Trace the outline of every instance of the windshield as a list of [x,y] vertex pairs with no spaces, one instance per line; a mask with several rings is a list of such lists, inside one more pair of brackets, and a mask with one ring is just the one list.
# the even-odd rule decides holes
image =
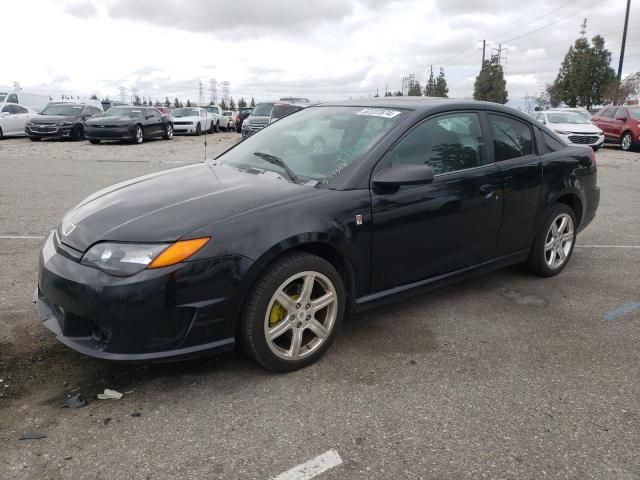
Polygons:
[[640,108],[628,108],[629,115],[630,115],[632,119],[636,120],[640,120]]
[[134,118],[143,118],[143,113],[141,109],[121,107],[113,107],[106,112],[104,116],[118,116]]
[[558,124],[591,124],[586,118],[579,114],[574,112],[554,112],[552,113],[547,113],[547,116],[549,123]]
[[223,115],[230,116],[231,116],[233,112],[229,111],[225,111],[224,110]]
[[242,108],[240,111],[240,113],[245,114],[251,114],[253,110],[253,108]]
[[398,109],[386,109],[355,107],[311,107],[289,116],[254,134],[218,158],[222,163],[243,170],[268,170],[276,172],[286,179],[301,183],[311,181],[328,183],[340,176],[344,169],[364,156],[375,142],[395,126],[405,113]]
[[274,105],[274,103],[261,103],[257,105],[256,106],[251,114],[254,116],[268,116],[270,115]]
[[199,109],[191,108],[178,108],[173,111],[172,114],[173,118],[174,117],[200,116],[200,111]]
[[7,95],[7,93],[0,93],[0,102],[3,102],[5,99]]
[[72,116],[80,116],[84,107],[82,105],[66,104],[48,104],[41,113],[43,115],[49,115]]

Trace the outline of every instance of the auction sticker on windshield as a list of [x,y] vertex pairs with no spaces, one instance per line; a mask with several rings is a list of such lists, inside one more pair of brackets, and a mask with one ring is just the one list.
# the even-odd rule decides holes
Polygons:
[[401,113],[401,111],[391,110],[387,109],[373,108],[365,108],[357,113],[357,115],[373,116],[385,118],[393,118]]

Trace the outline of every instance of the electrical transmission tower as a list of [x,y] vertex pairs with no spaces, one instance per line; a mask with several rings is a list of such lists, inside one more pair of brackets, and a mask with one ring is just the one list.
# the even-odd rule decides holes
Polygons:
[[199,90],[198,105],[201,106],[204,104],[203,88],[203,84],[202,81],[200,81],[198,82]]
[[507,60],[508,49],[506,46],[504,49],[500,43],[497,48],[495,47],[491,49],[492,53],[491,57],[493,62],[497,63],[499,65],[503,65],[503,58],[506,66]]
[[222,96],[226,103],[228,101],[230,89],[229,90],[230,82],[228,81],[223,81],[222,83],[221,81],[222,89]]
[[210,78],[209,83],[210,101],[214,104],[216,104],[217,100],[217,80],[215,79],[211,79]]
[[131,104],[135,104],[136,99],[138,96],[138,92],[137,88],[132,88],[131,93],[130,102]]
[[122,86],[118,87],[119,92],[120,102],[124,104],[125,102],[126,95],[127,91],[126,87]]

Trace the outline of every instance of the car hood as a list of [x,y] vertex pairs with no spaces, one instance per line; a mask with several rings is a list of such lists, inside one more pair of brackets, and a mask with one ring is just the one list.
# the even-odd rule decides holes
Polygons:
[[111,186],[88,197],[65,215],[60,230],[63,243],[79,251],[84,251],[96,242],[103,241],[150,242],[171,242],[203,226],[243,212],[281,200],[319,192],[314,188],[287,182],[268,173],[257,175],[243,172],[228,166],[210,163],[201,163],[169,170],[137,178]]
[[204,120],[202,117],[198,116],[185,116],[175,117],[176,116],[173,117],[174,121],[191,121],[196,122],[201,120],[201,117],[203,121]]
[[575,133],[591,133],[596,134],[601,130],[597,126],[590,124],[575,124],[553,123],[549,123],[547,126],[553,130],[558,130]]
[[31,122],[35,124],[48,124],[66,121],[67,122],[73,122],[79,119],[79,116],[73,116],[51,115],[45,115],[39,114],[39,115],[31,117]]
[[85,122],[89,125],[101,124],[105,124],[110,123],[108,124],[119,123],[126,124],[131,123],[135,120],[143,120],[139,118],[136,119],[131,117],[125,116],[101,116],[99,117],[90,119]]

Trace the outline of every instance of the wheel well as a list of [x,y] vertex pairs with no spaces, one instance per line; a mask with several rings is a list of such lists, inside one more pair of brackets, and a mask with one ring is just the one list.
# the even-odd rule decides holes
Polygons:
[[577,224],[576,227],[580,225],[582,218],[583,208],[582,203],[578,196],[574,194],[566,194],[559,198],[558,197],[557,203],[561,203],[566,205],[570,207],[574,212],[576,219]]
[[344,283],[347,300],[347,311],[350,311],[355,304],[355,280],[353,270],[348,260],[344,258],[340,252],[329,244],[318,242],[303,244],[286,251],[282,253],[285,254],[294,251],[302,251],[319,257],[330,263],[338,272],[342,278]]

